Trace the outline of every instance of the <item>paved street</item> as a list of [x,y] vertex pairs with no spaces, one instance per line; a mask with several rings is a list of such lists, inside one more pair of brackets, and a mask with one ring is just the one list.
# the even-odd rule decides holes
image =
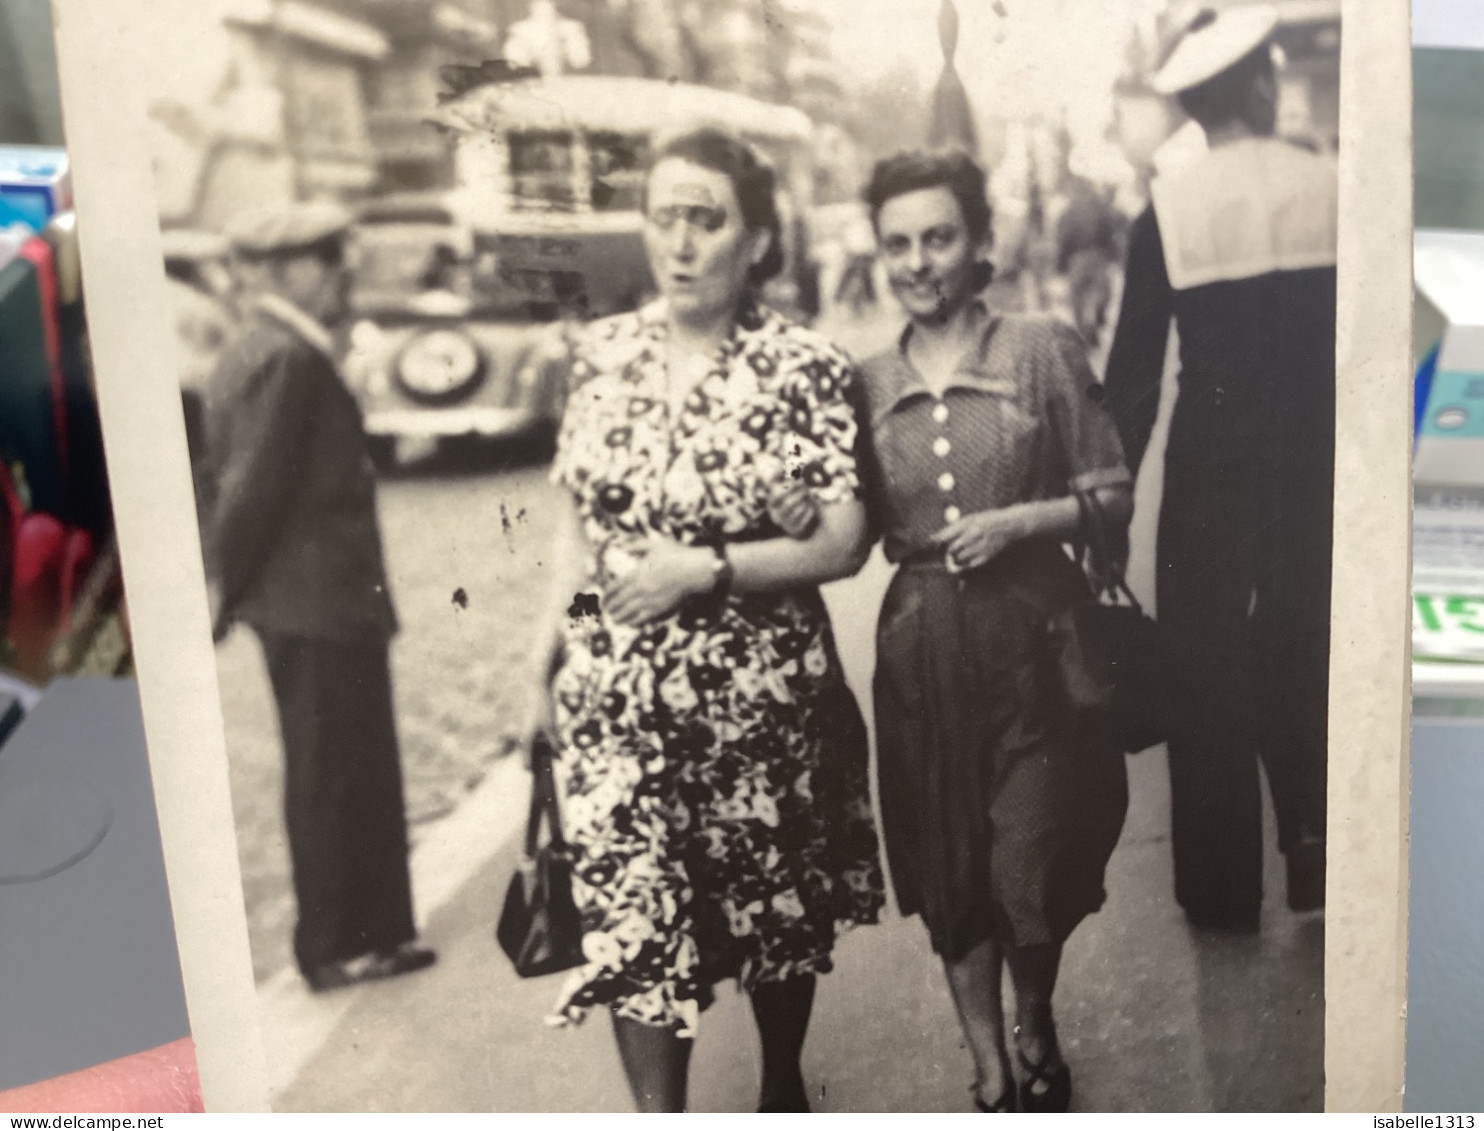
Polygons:
[[[529,679],[526,654],[532,625],[548,596],[542,560],[551,544],[551,488],[544,465],[527,462],[500,467],[438,467],[384,481],[379,501],[392,591],[404,627],[391,649],[397,710],[414,840],[450,811],[498,758],[510,750],[526,716]],[[232,779],[233,802],[255,971],[262,981],[289,962],[289,937],[294,913],[282,813],[282,760],[276,719],[259,646],[250,631],[236,630],[218,651],[217,661]]]
[[[1130,759],[1131,811],[1110,869],[1108,905],[1081,927],[1068,946],[1057,1002],[1062,1040],[1076,1074],[1077,1108],[1086,1111],[1292,1111],[1323,1110],[1323,924],[1321,916],[1294,917],[1282,905],[1281,860],[1270,840],[1267,908],[1259,937],[1238,938],[1192,933],[1171,897],[1167,770],[1158,750]],[[268,1032],[288,1035],[276,1062],[277,1107],[286,1111],[625,1111],[629,1100],[604,1017],[575,1030],[553,1030],[543,1023],[560,978],[521,981],[491,938],[499,903],[515,863],[527,776],[509,761],[497,769],[447,827],[453,835],[414,856],[414,874],[429,938],[443,953],[438,967],[403,981],[314,998],[291,975],[274,980],[262,993]],[[882,925],[848,934],[837,950],[838,970],[823,980],[805,1060],[817,1111],[967,1111],[971,1069],[941,976],[919,924],[889,914]],[[728,991],[704,1018],[693,1069],[694,1111],[754,1111],[758,1053],[746,1000]],[[877,558],[861,577],[826,590],[852,682],[862,689],[874,662],[866,607],[874,609],[887,573]]]
[[[385,481],[380,500],[393,586],[406,628],[393,650],[414,837],[413,884],[427,936],[443,955],[436,968],[404,980],[314,997],[287,967],[293,910],[279,810],[281,763],[260,657],[249,634],[239,632],[219,651],[219,661],[250,930],[280,1111],[625,1111],[630,1103],[604,1017],[567,1031],[543,1024],[560,979],[516,979],[491,935],[515,857],[529,778],[507,754],[527,707],[529,627],[543,600],[551,489],[538,462],[499,467],[434,469]],[[1057,997],[1059,1023],[1082,1111],[1321,1111],[1323,1086],[1323,918],[1291,916],[1282,905],[1281,858],[1270,848],[1269,900],[1259,938],[1193,935],[1171,899],[1167,775],[1161,751],[1129,759],[1133,805],[1109,875],[1110,902],[1070,940]],[[967,1111],[971,1070],[943,981],[919,924],[889,915],[882,925],[848,934],[837,949],[838,970],[823,980],[805,1058],[817,1111]],[[693,1107],[705,1111],[754,1111],[759,1056],[746,1002],[727,990],[704,1018],[693,1067]],[[849,678],[868,709],[875,612],[888,575],[878,556],[860,577],[826,589]],[[1158,510],[1160,429],[1139,486],[1130,579],[1142,597],[1150,594],[1153,520]],[[871,326],[825,328],[859,356],[888,341],[894,327],[880,318]]]
[[[1134,805],[1111,871],[1109,904],[1073,936],[1057,998],[1062,1040],[1076,1075],[1076,1108],[1086,1111],[1301,1111],[1322,1109],[1322,920],[1282,910],[1279,870],[1270,868],[1270,897],[1260,938],[1194,935],[1171,901],[1163,756],[1153,751],[1133,761]],[[542,1024],[560,979],[518,980],[492,939],[493,921],[517,852],[512,826],[469,882],[430,918],[427,935],[443,952],[439,966],[404,980],[313,999],[291,984],[265,997],[268,1027],[309,1010],[334,1015],[321,1045],[281,1080],[279,1111],[625,1111],[629,1101],[605,1019],[598,1015],[576,1030],[554,1030]],[[918,923],[892,917],[882,926],[857,930],[841,942],[836,972],[823,980],[805,1058],[816,1111],[967,1111],[971,1069],[942,980]],[[693,1068],[694,1111],[755,1111],[758,1058],[750,1016],[738,994],[727,992],[703,1020]]]

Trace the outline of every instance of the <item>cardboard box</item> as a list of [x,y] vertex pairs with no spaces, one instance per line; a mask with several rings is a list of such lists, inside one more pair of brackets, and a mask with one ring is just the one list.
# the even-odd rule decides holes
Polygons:
[[71,209],[73,204],[70,167],[66,151],[56,148],[29,146],[0,146],[0,229],[19,221],[39,233],[57,213]]
[[1424,715],[1431,700],[1472,701],[1473,705],[1441,713],[1477,713],[1484,690],[1484,233],[1418,230],[1414,243],[1416,393],[1415,503],[1413,525],[1413,613],[1414,693]]

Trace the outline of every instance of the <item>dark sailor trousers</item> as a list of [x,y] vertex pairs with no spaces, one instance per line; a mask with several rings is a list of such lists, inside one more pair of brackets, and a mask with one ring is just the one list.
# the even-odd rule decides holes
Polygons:
[[1207,676],[1213,695],[1236,695],[1245,705],[1246,730],[1214,725],[1203,741],[1169,743],[1176,898],[1188,909],[1224,917],[1256,917],[1262,892],[1262,813],[1259,761],[1267,774],[1277,822],[1280,849],[1287,851],[1301,836],[1325,834],[1325,809],[1332,505],[1332,445],[1311,433],[1312,449],[1280,459],[1212,467],[1177,450],[1169,453],[1158,537],[1157,616],[1179,638],[1199,642],[1214,661]]

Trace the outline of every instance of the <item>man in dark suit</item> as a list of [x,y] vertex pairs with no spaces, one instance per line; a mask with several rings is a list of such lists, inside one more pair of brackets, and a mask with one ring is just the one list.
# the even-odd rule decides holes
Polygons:
[[286,818],[299,913],[293,948],[301,973],[316,991],[406,973],[431,965],[436,955],[417,943],[410,888],[403,785],[388,663],[388,643],[398,627],[384,569],[373,477],[359,407],[338,373],[332,330],[348,312],[349,274],[346,263],[348,216],[330,205],[301,205],[241,223],[232,234],[232,252],[251,296],[243,336],[225,352],[206,389],[206,446],[212,479],[210,515],[204,530],[217,639],[235,622],[250,626],[261,640],[278,709],[286,759]]
[[1240,727],[1214,722],[1208,734],[1169,743],[1176,896],[1194,924],[1232,930],[1257,930],[1262,895],[1262,830],[1259,756],[1265,766],[1287,869],[1287,901],[1296,912],[1322,908],[1325,896],[1326,766],[1335,390],[1337,175],[1333,161],[1276,138],[1278,85],[1271,43],[1279,17],[1271,6],[1201,11],[1189,25],[1153,85],[1176,98],[1205,134],[1207,151],[1152,182],[1152,202],[1130,230],[1123,304],[1106,374],[1107,404],[1119,426],[1129,464],[1137,470],[1155,426],[1171,318],[1178,330],[1181,370],[1166,452],[1158,537],[1157,612],[1167,631],[1209,652],[1208,702],[1244,701]]

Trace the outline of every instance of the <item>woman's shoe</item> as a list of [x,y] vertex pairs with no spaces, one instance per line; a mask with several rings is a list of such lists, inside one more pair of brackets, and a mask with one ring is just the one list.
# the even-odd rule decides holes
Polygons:
[[[1066,1113],[1069,1109],[1072,1089],[1070,1068],[1064,1063],[1049,1069],[1045,1060],[1038,1065],[1033,1065],[1022,1051],[1017,1050],[1018,1061],[1029,1076],[1019,1084],[1020,1111],[1031,1113]],[[1044,1089],[1040,1091],[1035,1090],[1037,1084],[1045,1084]]]
[[1012,1113],[1017,1110],[1016,1099],[1016,1085],[1013,1078],[1009,1078],[1002,1093],[993,1104],[986,1103],[983,1097],[978,1083],[971,1085],[970,1090],[975,1107],[979,1112],[992,1113]]

